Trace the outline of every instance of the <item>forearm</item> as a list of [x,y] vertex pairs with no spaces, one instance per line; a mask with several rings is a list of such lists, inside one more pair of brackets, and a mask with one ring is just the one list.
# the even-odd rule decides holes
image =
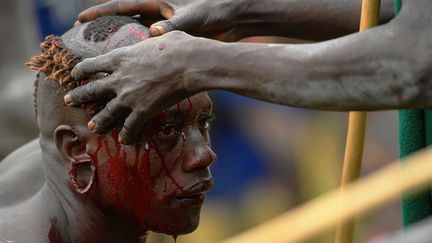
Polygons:
[[[186,86],[200,90],[213,89],[220,89],[255,98],[291,106],[327,110],[378,110],[383,109],[423,107],[431,106],[430,86],[426,80],[431,78],[424,71],[427,67],[415,61],[413,57],[423,61],[428,59],[427,54],[421,54],[428,40],[419,40],[414,36],[410,38],[397,38],[413,33],[398,33],[401,29],[396,29],[390,26],[384,26],[365,32],[322,43],[301,45],[279,45],[235,43],[231,44],[216,42],[211,47],[207,46],[209,53],[196,58],[198,62],[196,70],[201,71],[188,70],[191,82]],[[405,52],[408,48],[411,48],[409,55]]]
[[[236,12],[239,13],[236,19],[238,24],[244,28],[240,28],[242,36],[267,35],[273,35],[284,36],[308,40],[325,40],[349,34],[358,31],[360,19],[361,7],[361,0],[322,0],[318,1],[312,0],[239,0],[237,6]],[[381,0],[381,24],[388,22],[394,16],[393,11],[393,0]]]

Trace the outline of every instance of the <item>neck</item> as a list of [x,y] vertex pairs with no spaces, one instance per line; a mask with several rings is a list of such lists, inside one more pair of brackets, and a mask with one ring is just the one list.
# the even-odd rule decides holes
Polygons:
[[[55,238],[59,242],[140,242],[140,237],[144,232],[135,226],[115,216],[109,214],[103,211],[90,199],[75,193],[67,183],[67,176],[58,156],[52,156],[53,153],[45,153],[44,151],[43,155],[45,171],[47,172],[46,181],[46,185],[42,190],[45,199],[50,201],[49,205],[53,205],[50,211],[50,215],[51,226],[49,236]],[[46,165],[50,165],[48,169]]]

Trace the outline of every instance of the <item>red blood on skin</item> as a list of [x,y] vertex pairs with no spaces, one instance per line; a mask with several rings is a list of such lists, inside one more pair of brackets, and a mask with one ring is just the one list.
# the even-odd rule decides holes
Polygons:
[[[166,121],[168,113],[162,112],[147,125],[145,135],[134,145],[123,145],[118,142],[119,132],[114,128],[110,134],[101,135],[98,139],[98,149],[90,155],[97,168],[98,184],[104,192],[99,198],[104,205],[110,205],[115,208],[115,211],[130,221],[135,223],[145,230],[151,230],[166,233],[173,232],[183,232],[177,230],[178,225],[186,225],[188,218],[176,218],[176,210],[183,211],[179,215],[184,215],[186,210],[199,208],[203,202],[203,197],[193,201],[189,200],[179,201],[176,197],[184,193],[184,187],[188,184],[183,184],[176,180],[181,178],[178,173],[186,151],[185,149],[188,143],[186,134],[187,130],[181,131],[175,145],[171,144],[159,139],[158,135],[162,129],[165,123],[173,123],[170,117],[170,122]],[[181,111],[181,105],[177,104],[176,112],[171,116],[175,121],[181,112],[193,112],[193,106],[191,98],[184,102],[189,110]]]
[[118,27],[114,26],[112,26],[108,28],[108,32],[111,33],[117,32],[118,31]]
[[130,33],[132,34],[129,34],[125,37],[119,41],[118,42],[116,45],[114,45],[113,49],[119,48],[121,44],[125,41],[130,39],[131,37],[135,35],[136,34]]
[[[154,193],[153,191],[154,181],[148,172],[150,171],[149,150],[145,150],[142,159],[140,168],[137,167],[140,161],[141,148],[140,144],[135,145],[135,163],[132,168],[127,165],[127,153],[121,153],[122,149],[122,145],[118,143],[118,131],[114,129],[110,138],[104,135],[99,138],[99,144],[103,144],[104,148],[107,152],[108,158],[106,163],[108,163],[109,173],[105,174],[107,180],[111,183],[111,187],[112,197],[114,201],[114,205],[118,210],[124,216],[144,227],[146,226],[146,220],[152,219],[154,222],[158,222],[157,214],[155,216],[147,203]],[[98,151],[91,156],[96,160],[97,165],[99,161]],[[132,194],[128,193],[124,188],[129,187],[131,191],[135,191],[140,193]],[[110,141],[114,142],[114,147],[115,151],[111,153]],[[129,208],[138,209],[140,212],[131,213]],[[163,227],[163,225],[158,225],[159,227]]]
[[173,169],[169,170],[167,165],[165,161],[164,155],[162,153],[159,149],[157,142],[152,138],[150,136],[150,147],[152,147],[155,151],[161,161],[162,168],[165,174],[176,186],[181,192],[184,192],[183,187],[179,185],[173,177],[171,173]]
[[133,36],[138,36],[139,39],[143,41],[148,39],[149,38],[146,34],[135,27],[130,26],[129,29],[131,32],[131,34],[129,34],[115,44],[113,48],[111,49],[115,49],[119,47],[124,41],[128,40]]
[[50,229],[48,233],[48,237],[49,243],[59,243],[60,241],[60,235],[57,227],[57,218],[52,218],[50,219],[51,225]]
[[[151,208],[150,201],[155,195],[155,191],[156,179],[163,173],[177,189],[177,190],[164,196],[159,202],[168,205],[173,196],[178,192],[183,192],[183,188],[175,179],[172,175],[175,166],[169,166],[165,160],[164,155],[159,148],[159,144],[152,138],[152,134],[157,134],[161,128],[161,124],[165,122],[165,114],[161,112],[159,122],[155,122],[148,131],[145,141],[148,145],[147,150],[140,142],[133,146],[135,156],[132,166],[126,152],[126,147],[118,142],[119,132],[114,128],[110,137],[103,135],[99,137],[98,146],[103,146],[108,157],[106,163],[108,163],[109,171],[105,176],[111,185],[111,195],[114,200],[114,205],[121,214],[132,221],[134,221],[144,228],[148,228],[148,222],[155,223],[160,230],[169,232],[171,227],[160,220],[160,216],[155,214]],[[154,174],[151,173],[153,164],[150,161],[150,153],[154,153],[160,161],[160,171]],[[94,163],[99,164],[99,157],[100,147],[90,157],[96,162]],[[178,162],[183,153],[181,151],[179,156],[174,163]],[[109,145],[114,143],[114,147]]]
[[129,30],[137,36],[143,41],[148,39],[149,37],[143,32],[134,26],[129,26]]
[[108,48],[108,47],[111,43],[113,37],[116,32],[109,32],[107,41],[106,42],[101,52],[101,54],[105,54],[109,51]]
[[[91,166],[92,174],[88,183],[86,187],[82,189],[82,185],[79,185],[79,183],[76,179],[77,175],[77,167],[80,163],[80,161],[75,161],[70,164],[69,170],[68,172],[72,186],[73,187],[79,192],[83,194],[88,193],[90,190],[92,185],[93,185],[95,178],[94,173],[96,169],[96,165],[92,162],[95,161],[95,157],[92,155],[90,155],[92,165]],[[76,132],[72,127],[70,130],[72,134],[73,138],[74,137],[76,136]],[[98,153],[101,148],[101,144],[99,143],[95,153]]]

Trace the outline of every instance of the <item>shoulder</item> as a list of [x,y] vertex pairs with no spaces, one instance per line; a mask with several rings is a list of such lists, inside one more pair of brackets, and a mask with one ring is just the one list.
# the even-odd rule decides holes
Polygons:
[[17,204],[30,198],[36,194],[42,187],[45,181],[42,165],[42,159],[41,152],[38,140],[34,140],[19,148],[13,152],[3,160],[0,163],[0,208]]
[[[38,140],[34,140],[17,149],[0,162],[0,241],[5,240],[20,242],[47,242],[46,236],[39,234],[49,230],[45,227],[46,223],[42,210],[38,210],[40,196],[38,196],[45,181],[44,172],[42,166],[42,156]],[[40,227],[27,227],[25,234],[20,233],[18,225],[27,225],[38,225]]]

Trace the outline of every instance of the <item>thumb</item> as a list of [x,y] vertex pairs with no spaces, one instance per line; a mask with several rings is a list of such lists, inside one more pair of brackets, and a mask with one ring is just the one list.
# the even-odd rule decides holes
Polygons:
[[189,24],[194,22],[190,15],[186,14],[181,15],[177,14],[178,15],[175,15],[171,18],[167,20],[163,20],[155,23],[150,26],[150,32],[153,37],[162,35],[168,32],[175,30],[185,31],[189,30],[191,25],[192,24]]
[[174,30],[174,27],[170,20],[163,20],[165,21],[160,21],[151,25],[150,28],[150,32],[152,37],[160,36],[170,31]]

